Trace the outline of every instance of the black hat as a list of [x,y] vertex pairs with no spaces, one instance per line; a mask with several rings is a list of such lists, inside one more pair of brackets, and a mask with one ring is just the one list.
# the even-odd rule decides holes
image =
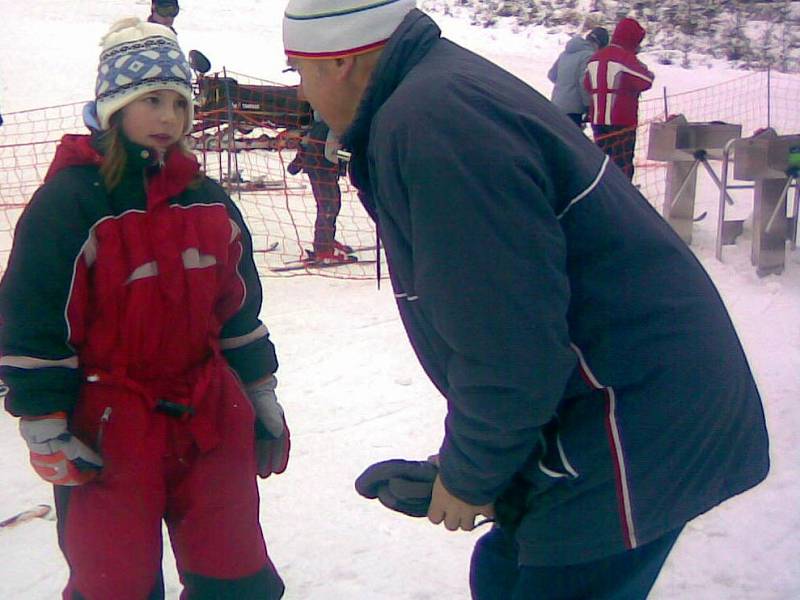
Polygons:
[[180,10],[178,0],[152,0],[152,11],[164,17],[176,17]]
[[594,27],[587,35],[585,39],[594,43],[598,46],[599,49],[605,48],[609,42],[609,33],[605,28],[601,27]]

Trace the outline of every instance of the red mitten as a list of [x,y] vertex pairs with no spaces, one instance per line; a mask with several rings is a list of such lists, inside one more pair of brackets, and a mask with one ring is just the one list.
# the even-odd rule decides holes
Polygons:
[[23,417],[20,421],[20,433],[30,449],[30,461],[37,474],[45,480],[56,485],[73,486],[88,482],[97,476],[103,464],[102,458],[68,430],[66,413],[59,412],[37,417]]

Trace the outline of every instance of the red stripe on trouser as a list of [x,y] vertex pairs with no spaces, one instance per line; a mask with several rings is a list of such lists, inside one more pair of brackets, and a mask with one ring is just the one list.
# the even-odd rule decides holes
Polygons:
[[606,417],[605,424],[609,442],[609,446],[611,453],[612,464],[614,469],[616,492],[620,524],[621,525],[624,544],[629,549],[633,548],[631,541],[631,534],[628,525],[623,486],[622,467],[619,462],[619,458],[617,444],[612,429],[612,419],[615,418],[612,412],[612,403],[607,387],[603,389],[606,399]]
[[[127,390],[109,386],[86,386],[72,424],[93,442],[100,437],[104,467],[98,480],[72,490],[65,531],[65,553],[72,570],[65,597],[74,589],[87,598],[114,598],[118,600],[140,600],[149,594],[161,565],[162,552],[161,525],[162,515],[168,526],[179,571],[217,578],[234,579],[252,575],[269,563],[258,517],[259,499],[255,476],[253,412],[232,374],[222,370],[218,401],[208,403],[209,415],[219,428],[220,440],[215,448],[201,454],[193,440],[188,422],[149,410],[141,398]],[[100,431],[100,416],[111,406],[111,415]]]

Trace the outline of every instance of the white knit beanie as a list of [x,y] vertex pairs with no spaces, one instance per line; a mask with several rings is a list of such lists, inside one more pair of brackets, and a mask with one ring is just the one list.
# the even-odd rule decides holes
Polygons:
[[191,129],[193,118],[193,104],[191,80],[191,69],[178,44],[176,34],[169,28],[159,24],[144,22],[134,16],[115,22],[100,42],[102,49],[99,62],[95,93],[96,111],[101,131],[109,128],[109,119],[117,111],[141,96],[156,90],[173,90],[185,97],[188,103],[186,133]]
[[415,8],[416,0],[289,0],[285,11],[283,23],[283,37],[285,54],[300,58],[331,58],[368,52],[384,45],[408,13]]

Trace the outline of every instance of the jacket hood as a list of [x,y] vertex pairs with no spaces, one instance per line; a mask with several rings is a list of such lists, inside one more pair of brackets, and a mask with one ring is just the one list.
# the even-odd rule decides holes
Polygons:
[[582,51],[589,51],[593,53],[596,49],[594,45],[591,42],[580,36],[575,36],[568,41],[565,47],[565,52],[570,54]]
[[614,31],[612,38],[612,43],[630,51],[635,51],[642,41],[645,35],[645,30],[635,19],[629,18],[625,18],[619,22]]
[[95,148],[92,143],[92,137],[89,135],[73,134],[68,134],[63,136],[56,149],[55,156],[49,167],[44,180],[48,181],[63,169],[74,166],[93,165],[100,166],[103,161],[103,156]]
[[406,75],[430,50],[440,40],[441,30],[428,16],[418,9],[413,9],[407,15],[392,35],[383,51],[362,98],[353,121],[340,140],[342,147],[352,152],[349,170],[351,183],[360,191],[360,198],[369,215],[377,222],[377,214],[371,190],[366,152],[370,136],[372,119],[383,104],[391,95]]
[[431,19],[418,9],[412,9],[407,15],[392,35],[383,51],[359,105],[353,122],[341,138],[342,147],[358,150],[366,148],[372,119],[374,115],[399,84],[405,76],[439,39],[441,31]]

